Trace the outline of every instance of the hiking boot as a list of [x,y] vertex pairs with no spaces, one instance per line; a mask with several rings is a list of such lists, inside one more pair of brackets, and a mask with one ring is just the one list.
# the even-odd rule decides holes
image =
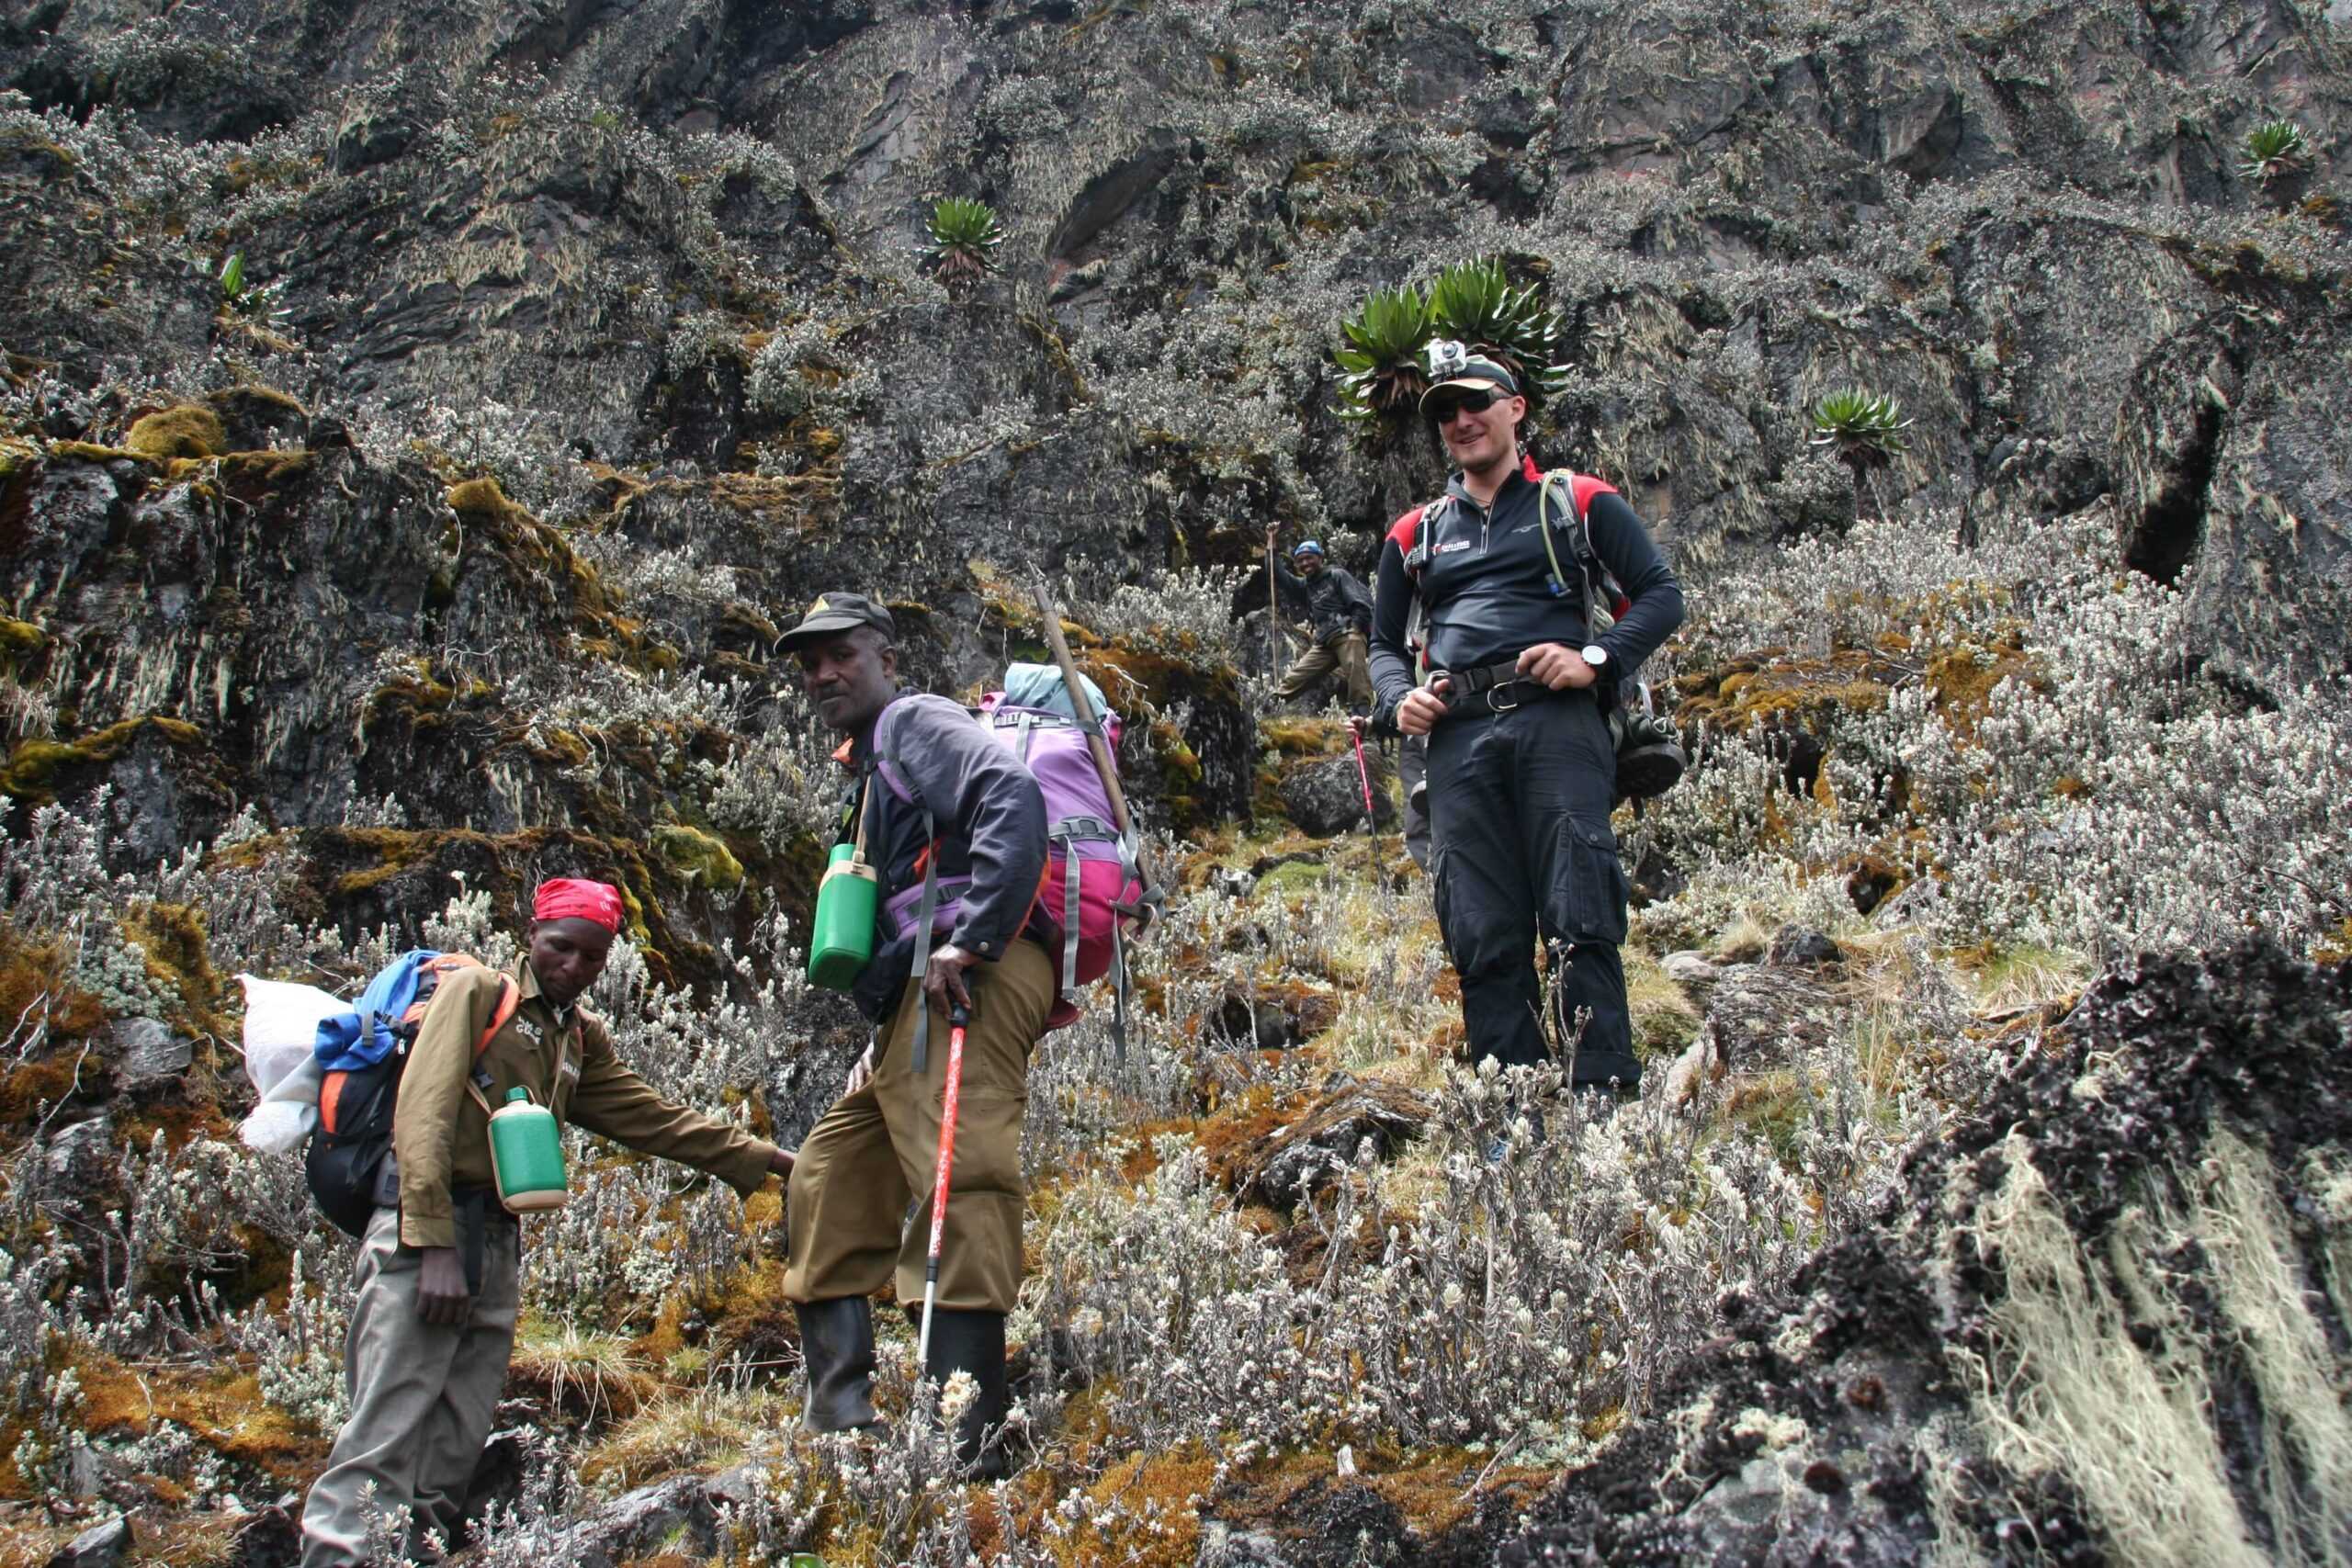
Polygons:
[[803,1420],[806,1427],[817,1431],[838,1431],[870,1426],[876,1420],[871,1399],[875,1343],[870,1303],[859,1295],[795,1304],[809,1385]]
[[1005,1314],[982,1311],[935,1309],[925,1375],[943,1382],[955,1371],[967,1371],[978,1383],[978,1394],[958,1420],[956,1430],[956,1456],[973,1480],[1001,1480],[1008,1471],[1002,1433],[1009,1404],[1005,1339]]

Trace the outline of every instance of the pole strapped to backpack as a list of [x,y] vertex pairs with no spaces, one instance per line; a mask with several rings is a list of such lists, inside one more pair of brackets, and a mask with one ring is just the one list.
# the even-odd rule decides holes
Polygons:
[[922,992],[931,948],[933,923],[937,906],[937,866],[939,858],[934,815],[926,807],[923,817],[926,843],[924,880],[919,905],[910,972],[917,986],[918,1014],[912,1039],[912,1071],[919,1076],[926,1072],[929,1000]]

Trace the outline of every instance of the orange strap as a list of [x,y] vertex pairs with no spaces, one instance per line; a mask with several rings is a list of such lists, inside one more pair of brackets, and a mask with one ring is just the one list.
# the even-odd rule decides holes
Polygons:
[[501,996],[493,1010],[493,1016],[479,1040],[474,1054],[477,1058],[487,1050],[494,1037],[513,1018],[519,1006],[519,986],[511,976],[501,974]]

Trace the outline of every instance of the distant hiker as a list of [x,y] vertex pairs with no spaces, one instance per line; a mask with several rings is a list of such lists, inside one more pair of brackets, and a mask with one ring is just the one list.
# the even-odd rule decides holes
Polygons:
[[[1682,592],[1634,513],[1611,487],[1583,476],[1546,476],[1519,451],[1518,430],[1528,406],[1509,369],[1452,344],[1432,346],[1432,382],[1419,406],[1457,469],[1442,499],[1398,519],[1380,554],[1371,662],[1383,715],[1408,736],[1427,736],[1427,784],[1440,929],[1461,981],[1472,1055],[1523,1065],[1547,1056],[1534,948],[1539,932],[1550,951],[1562,1041],[1576,1041],[1575,1083],[1632,1090],[1639,1082],[1619,946],[1627,932],[1627,884],[1610,819],[1617,791],[1617,750],[1602,708],[1620,675],[1653,652],[1683,619]],[[1591,550],[1631,601],[1604,633],[1589,641],[1585,579],[1573,547],[1548,536],[1573,529],[1581,512]]]
[[1373,701],[1373,684],[1367,662],[1367,641],[1373,615],[1373,599],[1360,581],[1345,570],[1327,564],[1323,547],[1315,540],[1303,541],[1293,552],[1296,571],[1283,568],[1277,551],[1277,528],[1268,527],[1266,537],[1270,568],[1281,588],[1281,597],[1308,618],[1313,639],[1310,646],[1284,672],[1273,694],[1280,701],[1297,697],[1335,670],[1340,674],[1350,706],[1366,708]]
[[[958,1458],[985,1476],[1001,1473],[1001,1429],[1007,1409],[1005,1325],[1022,1274],[1024,1196],[1020,1151],[1030,1054],[1057,1010],[1061,938],[1038,897],[1048,852],[1046,807],[1035,777],[959,705],[899,685],[894,622],[887,609],[854,592],[827,592],[784,637],[823,723],[849,738],[837,755],[855,775],[842,836],[859,834],[880,886],[874,953],[851,992],[876,1032],[843,1090],[801,1146],[789,1188],[790,1260],[784,1292],[796,1305],[809,1383],[806,1424],[824,1431],[871,1425],[875,1340],[869,1296],[894,1279],[900,1303],[923,1299],[929,1201],[939,1147],[951,1005],[971,1009],[928,1376],[970,1372],[978,1393],[957,1425]],[[955,889],[952,901],[927,884],[926,872]],[[913,908],[905,934],[892,914]]]
[[412,1510],[409,1555],[420,1555],[427,1531],[454,1550],[464,1500],[503,1385],[516,1326],[519,1227],[495,1197],[488,1109],[518,1089],[561,1119],[640,1151],[680,1160],[718,1176],[748,1196],[771,1173],[788,1174],[793,1157],[775,1145],[665,1100],[616,1057],[605,1025],[579,1002],[605,966],[622,918],[622,896],[606,883],[556,878],[537,889],[524,956],[506,973],[474,964],[447,974],[428,1004],[399,1083],[386,1202],[368,1221],[354,1270],[356,1296],[346,1340],[345,1378],[351,1411],[303,1510],[301,1562],[308,1568],[367,1562],[371,1513]]

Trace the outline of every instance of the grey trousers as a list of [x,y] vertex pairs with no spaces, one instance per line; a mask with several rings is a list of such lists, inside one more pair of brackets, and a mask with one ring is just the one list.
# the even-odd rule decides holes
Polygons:
[[416,1314],[422,1253],[399,1244],[397,1209],[386,1206],[374,1215],[355,1266],[356,1300],[345,1346],[345,1379],[351,1407],[324,1470],[311,1490],[302,1517],[302,1568],[345,1568],[366,1562],[370,1513],[413,1509],[412,1545],[428,1530],[440,1532],[445,1551],[457,1549],[459,1515],[502,1392],[515,1333],[518,1290],[517,1228],[492,1217],[485,1239],[481,1286],[462,1325],[426,1325]]

